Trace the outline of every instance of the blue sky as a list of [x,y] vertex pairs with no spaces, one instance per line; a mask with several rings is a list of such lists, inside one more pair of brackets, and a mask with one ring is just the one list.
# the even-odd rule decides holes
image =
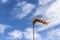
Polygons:
[[34,32],[35,36],[35,40],[60,40],[60,10],[59,12],[60,8],[60,0],[0,0],[0,40],[32,40],[33,38],[32,34],[33,36],[32,31],[33,33],[32,28],[33,30],[32,25],[32,20],[35,18],[40,18],[49,22],[49,24],[48,25],[44,25],[40,23],[36,23],[35,26],[35,34]]

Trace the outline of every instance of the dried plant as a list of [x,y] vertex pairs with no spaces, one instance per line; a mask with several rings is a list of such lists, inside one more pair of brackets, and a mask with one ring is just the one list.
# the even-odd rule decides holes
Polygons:
[[34,37],[34,24],[37,22],[39,22],[43,24],[48,25],[49,22],[46,21],[38,18],[35,18],[33,21],[33,40],[35,40]]
[[48,25],[50,23],[46,21],[41,19],[35,18],[33,21],[33,26],[36,22],[40,22],[40,23]]

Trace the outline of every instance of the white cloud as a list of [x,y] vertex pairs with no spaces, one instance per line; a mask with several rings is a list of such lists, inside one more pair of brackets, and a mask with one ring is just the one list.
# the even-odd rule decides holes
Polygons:
[[[42,37],[43,36],[37,33],[37,31],[39,32],[43,30],[47,29],[54,26],[54,25],[60,24],[60,5],[59,4],[60,4],[60,0],[58,0],[50,5],[51,6],[46,8],[46,9],[42,8],[42,11],[40,10],[41,8],[37,8],[37,10],[36,13],[33,14],[36,16],[37,15],[37,16],[40,15],[40,13],[43,13],[42,19],[43,19],[49,22],[49,25],[45,26],[45,25],[42,25],[42,26],[41,25],[38,25],[39,26],[38,28],[36,28],[37,29],[37,31],[35,31],[35,38],[36,38],[36,40],[60,40],[60,30],[59,29],[56,29],[56,30],[47,31],[47,37],[44,38],[44,37]],[[24,36],[26,39],[31,40],[33,39],[33,35],[32,32],[34,32],[32,31],[32,28],[27,28],[22,34],[24,34]],[[24,10],[27,10],[27,9],[24,9],[26,7],[27,4],[24,4],[25,6],[23,6],[23,8]],[[24,15],[24,13],[20,15]],[[28,15],[27,13],[25,17]],[[21,18],[24,18],[24,17],[21,17]],[[29,8],[29,7],[28,7]],[[30,10],[29,10],[30,11]],[[41,26],[41,27],[40,27]]]
[[21,39],[23,38],[23,34],[22,31],[16,30],[13,31],[7,34],[10,36],[6,38],[8,39],[14,40]]
[[52,1],[53,0],[38,0],[38,4],[43,5],[45,5]]
[[[33,40],[33,29],[31,28],[27,28],[24,33],[24,37],[28,40]],[[41,40],[41,38],[42,38],[40,34],[38,34],[35,30],[34,35],[34,39],[37,40]]]
[[[54,29],[53,29],[43,32],[44,34],[40,34],[36,31],[35,30],[34,37],[35,35],[35,40],[60,40],[60,29],[58,28]],[[28,40],[33,40],[33,33],[31,32],[33,32],[32,29],[33,28],[27,28],[24,33],[24,37]],[[40,31],[40,33],[41,33],[41,32]],[[45,33],[45,32],[46,32],[47,33]],[[43,35],[44,35],[44,36],[43,37]]]
[[[40,31],[53,27],[55,25],[60,24],[60,0],[55,0],[57,1],[53,3],[49,6],[48,7],[46,10],[42,11],[43,14],[42,19],[43,19],[49,22],[49,23],[46,27],[45,25],[40,28],[37,29]],[[37,14],[36,12],[37,16],[39,15],[38,13],[37,15],[38,12],[39,13],[39,12],[38,10]],[[42,10],[44,9],[43,7]]]
[[8,1],[6,0],[0,0],[1,3],[6,3]]
[[[45,32],[47,33],[43,32],[45,34],[39,34],[42,32],[39,33],[35,30],[34,34],[35,40],[60,40],[60,29],[56,28],[58,29],[52,29]],[[20,40],[24,38],[27,40],[33,40],[33,33],[31,32],[33,32],[32,28],[27,28],[27,30],[26,28],[24,32],[23,30],[23,32],[19,30],[15,30],[12,32],[8,33],[9,37],[7,37],[7,39],[14,40]],[[44,36],[43,37],[43,35],[44,35]]]
[[60,40],[60,29],[54,29],[47,32],[47,38],[45,39],[50,40],[48,39],[53,40]]
[[[20,40],[24,38],[27,40],[33,40],[33,32],[32,28],[27,28],[27,30],[26,28],[24,32],[23,32],[19,30],[15,30],[11,32],[8,33],[9,37],[8,35],[7,40],[18,40],[19,39]],[[35,30],[34,36],[35,34],[35,40],[41,40],[42,36],[41,38],[40,34],[38,34]]]
[[48,7],[46,6],[47,7],[41,6],[43,7],[39,6],[36,10],[33,15],[35,17],[40,15],[41,16],[42,15],[43,16],[46,11]]
[[60,29],[54,29],[52,30],[48,32],[47,31],[48,35],[52,36],[56,36],[54,35],[59,36],[60,36]]
[[47,11],[44,15],[45,17],[42,17],[45,18],[46,17],[47,19],[48,22],[49,20],[49,24],[47,28],[52,26],[55,25],[60,24],[60,10],[59,12],[60,8],[60,0],[58,0],[50,6],[47,10]]
[[21,18],[21,19],[25,17],[30,13],[31,13],[33,8],[34,8],[34,5],[30,4],[26,4],[22,9],[22,13],[19,15],[16,16],[20,18]]
[[0,24],[0,33],[3,34],[4,33],[6,29],[10,28],[11,26],[3,24]]
[[28,3],[24,1],[23,2],[17,3],[17,6],[16,4],[14,10],[16,14],[15,17],[16,15],[16,18],[22,19],[32,12],[32,11],[35,7],[35,5],[30,3]]

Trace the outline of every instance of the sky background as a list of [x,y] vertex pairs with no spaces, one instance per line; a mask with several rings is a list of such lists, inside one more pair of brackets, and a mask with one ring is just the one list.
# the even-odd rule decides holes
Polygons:
[[32,20],[35,18],[40,18],[49,22],[49,24],[47,25],[45,25],[41,23],[37,23],[34,25],[35,29],[34,33],[35,39],[36,40],[60,40],[60,0],[0,0],[0,40],[33,40],[33,29],[32,31],[33,27],[32,28],[33,24],[32,26]]

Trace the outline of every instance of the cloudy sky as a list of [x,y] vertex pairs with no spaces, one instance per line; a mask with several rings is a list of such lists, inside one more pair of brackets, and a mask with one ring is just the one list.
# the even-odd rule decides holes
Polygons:
[[32,20],[35,18],[40,18],[49,22],[49,24],[47,25],[45,25],[41,23],[37,23],[34,25],[35,29],[34,34],[35,38],[34,36],[35,40],[60,40],[60,0],[0,0],[0,40],[33,40],[33,26],[32,28],[33,24],[32,26]]

